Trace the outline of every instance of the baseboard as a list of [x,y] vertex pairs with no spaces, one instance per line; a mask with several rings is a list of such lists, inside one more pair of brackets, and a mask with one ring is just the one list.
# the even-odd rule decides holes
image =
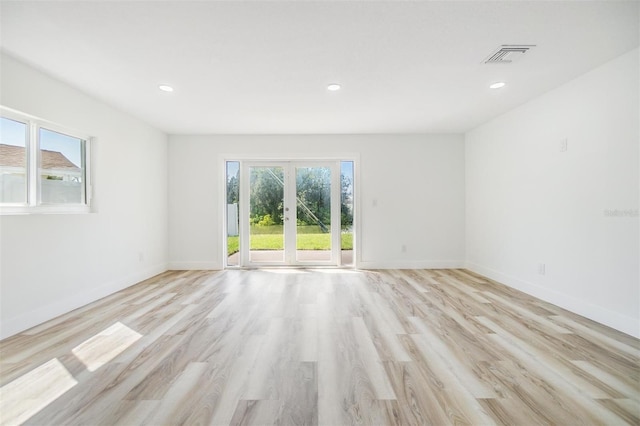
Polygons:
[[[451,269],[464,267],[464,262],[459,260],[411,261],[397,260],[399,261],[359,261],[356,267],[359,269]],[[219,270],[223,269],[222,265],[218,262],[212,261],[177,261],[169,263],[169,270]]]
[[418,261],[396,260],[394,261],[361,261],[357,262],[357,268],[366,270],[375,269],[449,269],[464,268],[464,262],[459,260],[428,260]]
[[210,261],[177,261],[169,263],[169,270],[221,270],[222,266],[220,262]]
[[554,291],[508,275],[496,270],[489,268],[470,262],[466,262],[465,267],[469,270],[533,296],[567,310],[637,338],[640,338],[640,329],[638,320],[604,308],[566,294]]
[[28,312],[8,319],[0,324],[0,340],[21,332],[52,319],[93,302],[159,274],[167,271],[167,265],[163,263],[152,267],[147,268],[141,272],[135,273],[121,279],[112,281],[103,285],[89,289],[86,291],[77,293],[61,299],[40,308],[35,309]]

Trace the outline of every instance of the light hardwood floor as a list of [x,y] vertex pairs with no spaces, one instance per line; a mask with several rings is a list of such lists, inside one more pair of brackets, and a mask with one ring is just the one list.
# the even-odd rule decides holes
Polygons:
[[167,272],[1,342],[1,420],[3,424],[83,425],[114,424],[286,424],[359,425],[534,424],[640,424],[640,341],[464,270],[407,270],[367,271],[287,269],[283,270]]

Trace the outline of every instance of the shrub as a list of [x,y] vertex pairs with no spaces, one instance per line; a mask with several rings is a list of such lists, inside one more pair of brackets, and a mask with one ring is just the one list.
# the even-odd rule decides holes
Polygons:
[[260,226],[270,226],[275,225],[275,223],[272,218],[270,214],[266,214],[261,218],[263,219],[259,220],[257,224]]

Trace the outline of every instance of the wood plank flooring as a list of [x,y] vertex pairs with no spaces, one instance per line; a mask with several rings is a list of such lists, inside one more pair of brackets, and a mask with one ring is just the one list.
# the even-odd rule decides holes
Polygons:
[[281,270],[174,271],[163,274],[0,342],[0,424],[79,425],[265,424],[319,425],[576,424],[640,424],[640,341],[464,270],[398,270],[370,271],[285,269]]

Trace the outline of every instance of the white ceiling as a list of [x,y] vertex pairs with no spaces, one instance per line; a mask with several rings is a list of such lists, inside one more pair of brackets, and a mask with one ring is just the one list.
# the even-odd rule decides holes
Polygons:
[[[586,1],[555,2],[499,1],[444,2],[296,1],[227,2],[207,1],[1,1],[1,50],[149,123],[171,134],[239,133],[246,134],[313,133],[393,133],[464,132],[639,45],[640,2]],[[502,44],[534,44],[538,46],[511,65],[483,65],[483,60]],[[504,89],[490,90],[487,85],[500,79],[508,83]],[[329,93],[325,87],[331,82],[339,82],[344,90]],[[172,94],[160,92],[156,86],[165,83],[176,88]]]

